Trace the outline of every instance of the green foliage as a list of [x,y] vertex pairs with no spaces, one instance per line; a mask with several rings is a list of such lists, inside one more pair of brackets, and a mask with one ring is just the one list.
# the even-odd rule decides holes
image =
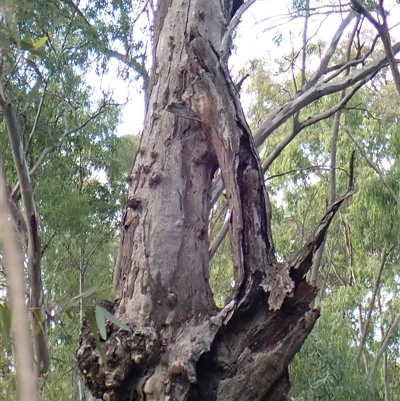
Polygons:
[[[399,206],[380,178],[361,154],[357,151],[355,165],[356,194],[343,206],[330,228],[320,269],[320,294],[316,301],[323,314],[291,367],[292,400],[371,400],[384,399],[384,381],[386,380],[393,394],[393,400],[398,400],[400,396],[396,378],[399,373],[399,328],[386,351],[387,364],[386,373],[381,360],[374,375],[370,370],[385,335],[399,310],[399,279],[398,275],[399,257]],[[330,165],[330,152],[333,124],[332,117],[305,129],[285,148],[266,173],[266,181],[273,205],[273,229],[275,245],[279,258],[286,260],[296,253],[310,235],[326,209],[329,195]],[[344,193],[348,185],[348,166],[351,153],[355,146],[345,130],[350,131],[369,159],[379,168],[386,183],[399,196],[400,192],[398,103],[392,100],[398,96],[393,85],[386,77],[386,72],[382,71],[375,79],[373,84],[358,91],[341,113],[341,123],[346,129],[340,127],[336,160],[337,197]],[[250,70],[253,79],[248,88],[252,103],[249,114],[254,128],[274,110],[278,109],[295,90],[294,81],[299,82],[298,76],[284,79],[269,67],[270,63],[255,61]],[[364,325],[367,318],[373,288],[380,265],[383,248],[392,250],[384,267],[375,303],[372,307],[370,324],[361,358],[356,360],[360,337],[360,321]],[[337,102],[337,94],[323,98],[304,108],[298,116],[300,121],[329,109]],[[266,157],[292,129],[294,121],[287,121],[269,137],[261,152],[262,158]],[[339,51],[336,62],[341,62],[344,53]],[[286,71],[284,64],[278,71]]]
[[348,292],[353,290],[349,288],[343,288],[342,291],[336,291],[322,306],[322,314],[315,327],[303,346],[300,352],[295,358],[290,370],[293,386],[291,393],[292,401],[298,401],[305,400],[310,401],[317,400],[326,401],[330,400],[345,401],[349,400],[360,401],[372,401],[380,399],[379,387],[375,381],[371,381],[362,366],[355,361],[355,350],[349,346],[349,341],[353,335],[352,328],[348,326],[346,316],[342,309],[343,299],[347,298]]
[[220,246],[212,260],[212,263],[210,269],[210,283],[213,293],[214,299],[218,307],[222,307],[230,293],[233,285],[233,263],[231,258],[229,234],[224,240]]
[[106,319],[107,319],[112,323],[121,329],[127,331],[131,331],[130,327],[126,325],[118,320],[109,312],[105,309],[100,306],[97,305],[95,309],[95,316],[98,329],[100,333],[101,338],[104,340],[108,339],[107,338],[106,327]]
[[[118,137],[115,132],[120,119],[121,105],[115,102],[112,93],[90,87],[86,81],[86,75],[96,69],[100,78],[107,69],[110,46],[119,40],[131,43],[128,17],[132,18],[137,6],[129,1],[113,2],[113,19],[105,14],[104,2],[90,2],[91,10],[85,10],[91,21],[91,26],[65,2],[37,2],[29,0],[19,0],[13,2],[6,25],[0,27],[2,50],[7,50],[0,81],[7,83],[7,90],[16,110],[28,167],[31,171],[36,207],[40,217],[40,231],[42,242],[42,273],[48,335],[51,357],[51,368],[44,381],[42,398],[48,400],[67,400],[79,398],[78,389],[79,376],[74,358],[83,312],[96,299],[111,298],[112,275],[119,236],[119,224],[125,200],[126,178],[138,145],[138,137]],[[14,363],[9,329],[9,315],[2,278],[0,282],[0,367],[0,399],[15,400]],[[15,189],[15,200],[20,198],[15,168],[4,122],[0,114],[0,133],[1,155],[7,182],[11,190]],[[130,47],[129,54],[133,57],[136,50]],[[4,1],[0,5],[4,12]]]

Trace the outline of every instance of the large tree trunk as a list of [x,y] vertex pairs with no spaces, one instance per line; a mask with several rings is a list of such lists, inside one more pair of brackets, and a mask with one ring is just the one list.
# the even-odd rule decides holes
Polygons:
[[[318,310],[310,310],[310,303],[315,296],[315,289],[304,280],[312,259],[336,210],[351,191],[331,206],[313,235],[297,256],[285,263],[279,263],[275,256],[270,226],[271,213],[258,157],[233,84],[226,69],[225,46],[232,15],[232,0],[164,0],[158,5],[154,35],[153,65],[147,117],[139,151],[129,178],[129,197],[123,224],[123,237],[116,272],[117,293],[115,302],[109,308],[119,320],[128,324],[133,330],[128,332],[108,324],[108,339],[102,343],[104,353],[97,350],[88,324],[84,324],[77,359],[88,386],[96,397],[106,400],[144,400],[148,401],[173,400],[285,400],[290,387],[287,367],[311,330],[319,314]],[[216,308],[208,281],[209,267],[209,240],[207,232],[212,180],[218,167],[221,171],[231,215],[231,239],[236,282],[231,298],[223,309]],[[107,365],[103,363],[100,354],[106,355]]]

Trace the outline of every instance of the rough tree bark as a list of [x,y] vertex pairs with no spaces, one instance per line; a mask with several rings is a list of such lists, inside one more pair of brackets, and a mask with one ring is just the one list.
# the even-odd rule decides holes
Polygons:
[[[83,325],[77,359],[87,385],[95,397],[105,400],[144,400],[149,401],[196,400],[286,400],[289,389],[288,365],[303,343],[319,315],[319,311],[309,309],[316,292],[304,279],[329,224],[339,206],[353,191],[352,184],[344,196],[331,205],[312,236],[296,256],[284,263],[276,261],[270,225],[271,211],[255,146],[226,66],[226,42],[244,6],[241,1],[166,0],[159,2],[154,30],[153,66],[149,91],[148,111],[139,151],[129,177],[129,197],[123,223],[123,236],[116,271],[117,292],[115,301],[107,305],[113,314],[133,329],[129,332],[107,323],[107,340],[102,342],[103,352],[98,351],[88,323]],[[221,310],[215,306],[208,280],[209,268],[209,241],[207,232],[212,182],[218,167],[225,186],[231,217],[230,226],[235,283],[231,298]]]

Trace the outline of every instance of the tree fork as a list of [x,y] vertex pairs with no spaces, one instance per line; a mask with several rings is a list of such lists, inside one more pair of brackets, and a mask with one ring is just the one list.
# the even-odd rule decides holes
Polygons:
[[[259,159],[234,86],[227,71],[222,44],[231,21],[232,1],[215,2],[196,0],[159,2],[155,23],[153,65],[150,84],[148,112],[139,150],[129,178],[129,194],[123,224],[123,234],[116,272],[117,294],[109,311],[133,329],[129,333],[107,323],[107,340],[102,342],[102,352],[96,349],[96,342],[87,322],[83,325],[77,356],[79,366],[89,388],[95,396],[107,401],[138,400],[154,401],[213,400],[285,400],[290,387],[287,368],[313,327],[320,311],[309,309],[317,291],[303,279],[312,264],[312,258],[340,204],[353,192],[353,187],[329,208],[313,235],[296,256],[284,263],[278,262],[275,257],[270,224],[271,213]],[[231,298],[222,310],[215,307],[208,281],[209,261],[208,219],[213,175],[220,168],[232,217],[230,226],[235,277],[235,286]]]

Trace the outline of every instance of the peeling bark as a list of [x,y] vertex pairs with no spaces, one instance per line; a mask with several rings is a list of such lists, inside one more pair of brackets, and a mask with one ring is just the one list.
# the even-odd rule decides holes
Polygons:
[[[296,256],[284,263],[278,262],[275,255],[270,224],[271,212],[257,151],[221,51],[226,33],[230,25],[233,6],[232,1],[171,0],[159,2],[156,17],[152,75],[150,80],[149,105],[143,136],[129,179],[128,201],[123,222],[123,234],[116,272],[116,299],[107,307],[118,319],[131,327],[130,333],[107,323],[107,340],[101,342],[107,365],[102,360],[89,324],[84,323],[77,355],[79,366],[89,388],[96,397],[107,401],[138,400],[154,401],[213,400],[286,400],[289,389],[288,365],[303,343],[319,315],[319,311],[309,309],[317,291],[305,281],[304,277],[334,215],[342,202],[353,193],[353,187],[329,208],[312,236]],[[228,206],[231,212],[230,225],[235,283],[231,298],[222,310],[216,309],[208,281],[209,267],[208,221],[213,177],[219,167],[226,190]]]

